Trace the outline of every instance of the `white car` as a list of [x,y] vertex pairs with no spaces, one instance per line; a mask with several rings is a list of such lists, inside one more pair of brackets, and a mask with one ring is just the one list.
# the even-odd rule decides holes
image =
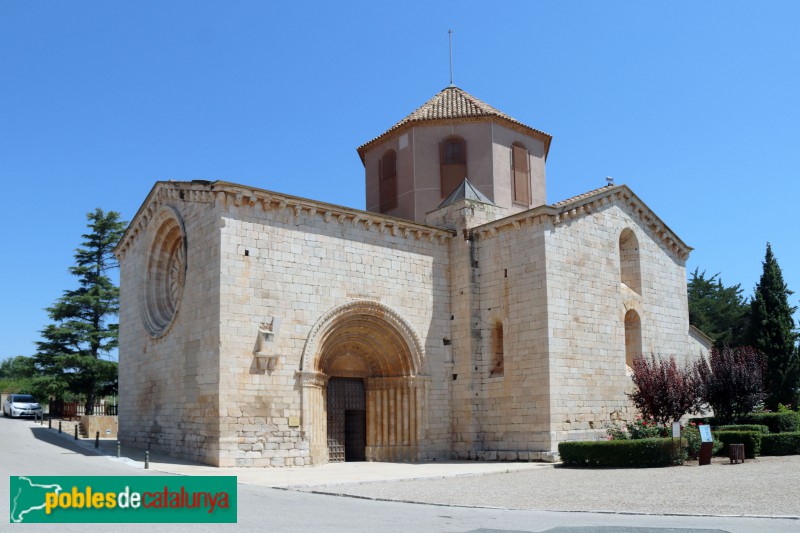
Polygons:
[[17,417],[24,416],[41,417],[43,411],[41,405],[36,401],[34,397],[28,394],[9,394],[3,405],[3,416]]

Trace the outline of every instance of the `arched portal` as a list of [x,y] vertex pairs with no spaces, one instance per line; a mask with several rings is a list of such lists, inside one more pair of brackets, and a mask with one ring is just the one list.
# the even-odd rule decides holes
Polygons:
[[422,357],[421,343],[412,328],[393,310],[376,302],[354,301],[334,308],[324,315],[312,329],[304,350],[301,374],[303,389],[303,427],[310,443],[312,460],[316,464],[341,460],[406,461],[417,459],[419,443],[423,432],[426,395],[425,379],[420,377]]

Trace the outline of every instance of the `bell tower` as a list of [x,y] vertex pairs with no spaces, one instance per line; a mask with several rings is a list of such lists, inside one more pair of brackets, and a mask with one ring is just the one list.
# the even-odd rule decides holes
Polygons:
[[552,136],[521,123],[457,87],[448,86],[416,110],[379,136],[359,147],[358,152],[365,167],[367,210],[407,219],[424,222],[426,214],[435,209],[467,179],[475,189],[511,214],[546,204],[545,163]]

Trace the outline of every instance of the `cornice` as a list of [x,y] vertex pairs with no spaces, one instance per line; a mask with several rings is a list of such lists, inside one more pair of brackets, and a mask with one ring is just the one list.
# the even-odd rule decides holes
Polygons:
[[494,236],[499,232],[538,224],[547,220],[555,226],[587,216],[613,203],[623,206],[658,238],[669,250],[682,260],[686,260],[693,248],[684,243],[626,184],[604,188],[591,195],[561,204],[557,207],[551,205],[541,206],[473,228],[470,232],[480,238]]
[[509,120],[499,116],[480,116],[476,117],[445,118],[410,121],[402,125],[388,131],[358,147],[357,151],[362,162],[365,163],[365,155],[367,151],[391,138],[399,135],[411,129],[418,127],[473,123],[495,123],[542,141],[544,145],[544,158],[546,162],[552,140],[550,135],[513,120]]
[[163,205],[174,205],[183,202],[215,204],[224,207],[232,204],[237,207],[248,206],[265,212],[287,210],[296,218],[304,216],[309,218],[320,217],[325,223],[345,225],[405,239],[424,240],[441,244],[455,235],[453,231],[398,218],[274,192],[221,181],[209,182],[201,181],[183,182],[173,181],[157,182],[132,220],[114,251],[120,260],[147,226],[154,215]]

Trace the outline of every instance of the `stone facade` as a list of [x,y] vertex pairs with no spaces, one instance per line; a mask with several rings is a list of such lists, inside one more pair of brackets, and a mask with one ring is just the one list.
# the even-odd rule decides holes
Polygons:
[[[384,461],[418,461],[453,458],[498,460],[553,460],[559,441],[599,437],[606,422],[632,416],[625,392],[632,386],[626,361],[635,350],[683,357],[690,352],[685,265],[690,249],[626,186],[609,186],[554,205],[544,205],[544,162],[550,138],[479,102],[473,107],[485,115],[466,116],[462,104],[431,119],[422,112],[359,149],[367,169],[367,212],[225,182],[157,182],[117,248],[121,269],[120,355],[120,437],[123,443],[144,446],[218,466],[303,466],[350,458]],[[476,148],[466,163],[475,170],[481,197],[449,196],[440,189],[434,154],[439,138],[458,130]],[[415,200],[396,202],[402,212],[378,213],[377,184],[381,177],[370,172],[390,144],[397,153],[398,194]],[[529,149],[529,205],[522,207],[512,197],[511,143]],[[470,95],[448,89],[439,94],[469,102]]]

